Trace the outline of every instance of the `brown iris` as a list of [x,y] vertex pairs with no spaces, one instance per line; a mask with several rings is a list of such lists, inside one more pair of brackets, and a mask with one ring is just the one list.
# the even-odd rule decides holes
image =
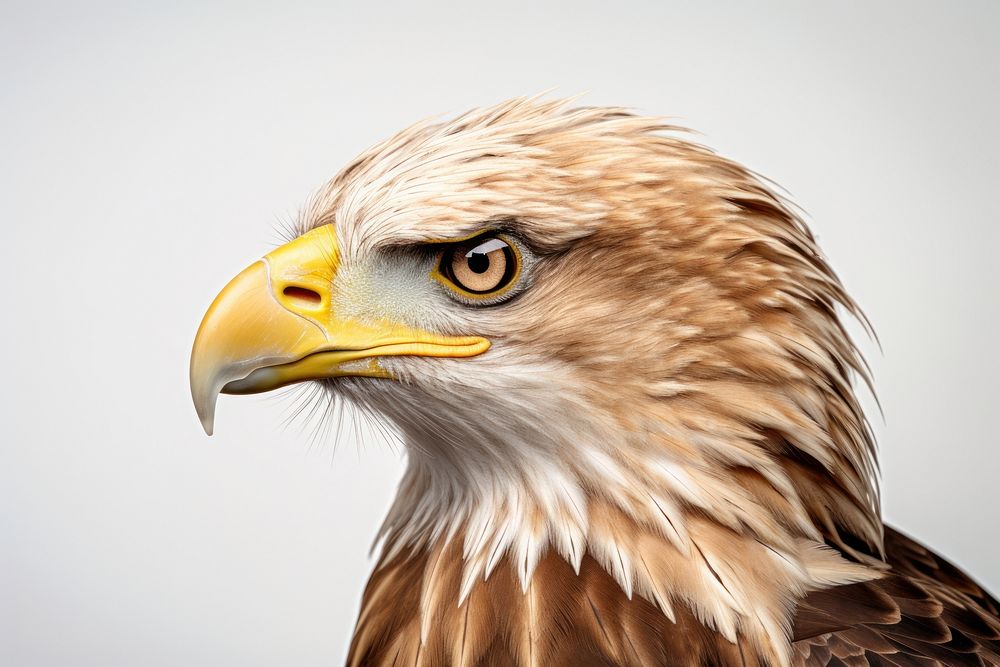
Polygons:
[[440,271],[461,290],[476,295],[488,295],[499,291],[508,286],[516,275],[518,266],[516,253],[510,244],[501,238],[491,236],[478,238],[452,246],[445,251],[442,257]]

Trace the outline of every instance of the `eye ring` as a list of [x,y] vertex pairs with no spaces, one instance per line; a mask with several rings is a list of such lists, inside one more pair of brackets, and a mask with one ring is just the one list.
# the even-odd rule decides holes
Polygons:
[[492,301],[510,291],[520,276],[523,262],[520,250],[516,243],[496,233],[488,233],[467,240],[449,244],[442,252],[432,276],[463,298],[480,301]]

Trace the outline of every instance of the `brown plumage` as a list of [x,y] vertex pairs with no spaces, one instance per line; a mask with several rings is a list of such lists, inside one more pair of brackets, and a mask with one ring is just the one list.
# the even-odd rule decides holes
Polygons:
[[[504,563],[459,606],[454,604],[461,576],[458,543],[454,542],[417,553],[405,553],[378,565],[367,587],[350,652],[348,665],[688,665],[697,666],[770,664],[753,647],[730,642],[706,627],[684,606],[668,617],[653,603],[641,597],[630,598],[595,560],[586,556],[578,574],[557,554],[542,558],[528,591],[523,592],[509,563]],[[1000,603],[950,563],[892,529],[887,529],[885,543],[889,569],[881,579],[817,590],[798,601],[794,616],[792,664],[798,666],[846,665],[935,666],[1000,664]],[[431,586],[438,598],[428,615],[420,601]]]
[[[562,559],[551,554],[542,560],[528,592],[522,592],[511,567],[501,568],[460,606],[452,604],[460,578],[461,555],[452,544],[380,563],[368,584],[348,664],[499,665],[764,665],[759,656],[710,632],[686,609],[670,620],[653,604],[641,598],[630,599],[596,561],[587,557],[578,574]],[[881,579],[815,591],[798,602],[793,635],[795,665],[1000,665],[1000,607],[990,595],[952,565],[891,528],[886,533],[887,560],[893,568]],[[419,628],[422,621],[420,598],[428,584],[440,588],[444,599],[434,607],[424,638]]]
[[888,527],[885,536],[886,559],[891,569],[879,580],[815,591],[799,602],[794,627],[796,665],[1000,665],[1000,605],[992,596],[953,565],[916,542]]
[[[197,397],[271,389],[276,382],[241,378],[265,357],[294,380],[323,379],[328,393],[390,421],[407,445],[408,467],[381,533],[382,554],[364,596],[349,659],[350,665],[899,665],[1000,664],[997,602],[949,563],[881,524],[874,441],[852,383],[869,380],[864,363],[843,327],[838,310],[861,316],[794,209],[747,169],[681,137],[678,128],[619,109],[570,108],[563,102],[516,100],[441,123],[421,123],[366,152],[331,181],[303,211],[297,241],[265,258],[268,279],[295,287],[273,292],[283,308],[309,321],[289,341],[324,330],[326,350],[354,356],[321,369],[317,357],[251,350],[206,372],[209,345],[197,343],[191,374]],[[443,265],[479,242],[484,239],[517,269],[482,274],[511,277],[493,293],[463,291]],[[484,341],[474,352],[451,355],[423,346],[398,355],[381,342],[402,334],[418,340]],[[219,331],[219,315],[210,313],[202,330]],[[313,295],[306,304],[286,295]],[[239,294],[265,293],[253,285]]]

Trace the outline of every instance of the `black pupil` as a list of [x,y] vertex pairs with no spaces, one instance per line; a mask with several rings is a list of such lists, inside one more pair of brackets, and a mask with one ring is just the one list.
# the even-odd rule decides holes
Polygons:
[[487,271],[490,265],[490,260],[487,253],[473,252],[468,253],[467,258],[469,269],[475,273],[481,274]]

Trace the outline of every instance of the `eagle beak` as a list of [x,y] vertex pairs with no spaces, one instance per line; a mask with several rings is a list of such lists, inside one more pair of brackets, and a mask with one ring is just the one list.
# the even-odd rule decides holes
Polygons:
[[191,356],[190,375],[192,398],[206,433],[212,435],[217,394],[247,394],[263,392],[299,382],[344,376],[392,378],[379,364],[380,356],[471,357],[486,351],[491,344],[485,338],[443,336],[388,321],[362,321],[340,318],[332,306],[332,287],[341,259],[332,225],[323,225],[273,251],[241,272],[219,293],[205,315],[196,336]]

